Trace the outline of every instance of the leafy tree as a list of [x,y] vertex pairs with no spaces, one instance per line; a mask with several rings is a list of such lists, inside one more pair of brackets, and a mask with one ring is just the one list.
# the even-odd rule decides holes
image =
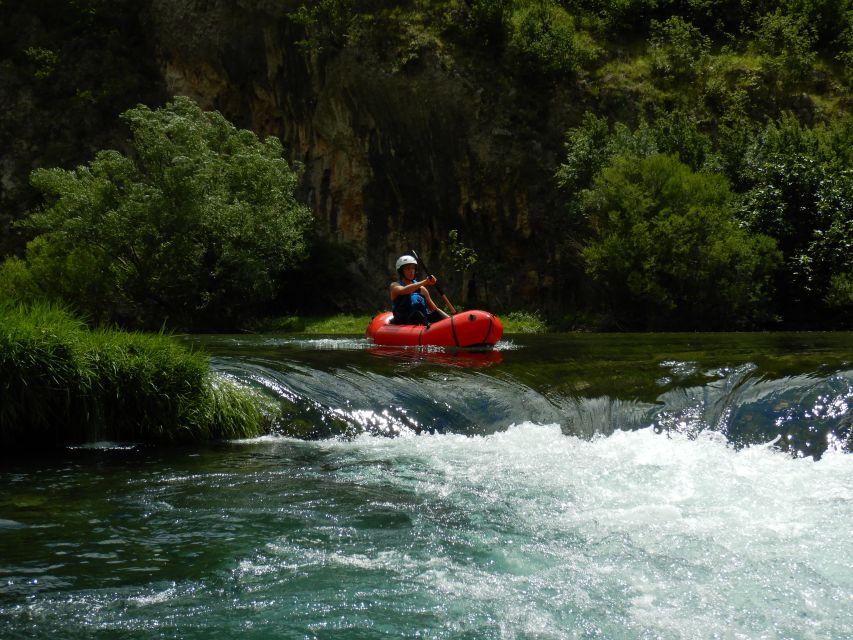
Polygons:
[[566,134],[565,150],[566,156],[555,174],[561,187],[571,194],[577,193],[589,187],[594,177],[617,155],[629,154],[638,157],[646,157],[660,153],[678,156],[680,160],[695,170],[700,169],[712,155],[710,138],[699,130],[695,120],[684,111],[676,110],[661,115],[651,126],[644,122],[632,130],[622,123],[615,123],[611,128],[605,118],[590,112],[585,113],[579,126],[571,129]]
[[847,117],[811,128],[803,126],[790,113],[774,123],[769,124],[755,142],[746,158],[742,178],[746,187],[739,214],[752,230],[775,238],[784,256],[784,268],[777,283],[781,302],[795,319],[802,321],[818,316],[825,303],[831,308],[845,307],[844,297],[838,293],[845,291],[844,275],[853,273],[853,139],[853,118]]
[[472,0],[462,5],[467,8],[464,16],[465,22],[465,30],[473,36],[481,38],[485,45],[495,48],[500,48],[506,43],[507,31],[506,25],[507,17],[511,12],[512,0]]
[[652,56],[652,67],[654,71],[665,78],[689,81],[697,76],[709,53],[711,40],[693,25],[676,15],[663,22],[653,20],[651,24],[652,34],[650,41],[650,48]]
[[778,257],[773,241],[765,236],[752,236],[739,226],[731,207],[731,196],[726,179],[718,174],[695,173],[675,157],[657,154],[642,159],[632,155],[618,155],[596,178],[591,189],[585,194],[581,208],[592,235],[583,252],[587,271],[599,287],[602,297],[621,326],[650,329],[716,329],[742,327],[759,320],[768,296],[767,281]]
[[290,15],[295,22],[302,24],[306,31],[307,37],[299,43],[307,49],[320,49],[326,46],[338,48],[343,46],[351,30],[357,22],[359,15],[356,3],[351,0],[320,0],[315,2],[303,3],[294,11]]
[[853,4],[848,0],[782,0],[780,12],[790,15],[803,25],[808,25],[808,29],[814,36],[813,46],[818,51],[826,51],[830,53],[837,53],[844,48],[844,32],[853,25]]
[[796,81],[803,79],[812,70],[816,58],[815,47],[817,40],[817,35],[814,28],[804,17],[783,13],[779,8],[773,13],[767,14],[760,19],[755,37],[758,50],[768,56],[767,67],[785,80]]
[[[122,114],[133,132],[130,155],[102,150],[89,165],[72,170],[52,169],[34,171],[30,180],[46,199],[42,209],[30,213],[22,223],[40,234],[28,244],[26,257],[31,287],[37,287],[45,296],[70,301],[95,320],[151,327],[168,323],[199,328],[226,327],[275,298],[282,273],[300,263],[306,255],[305,235],[311,222],[309,211],[293,198],[298,176],[282,157],[282,144],[273,136],[261,142],[252,132],[235,128],[217,112],[204,112],[189,99],[180,97],[155,112],[141,105]],[[21,264],[10,264],[19,282]]]
[[624,123],[615,123],[611,129],[606,118],[586,111],[579,126],[571,129],[567,132],[565,145],[566,159],[557,170],[556,175],[559,184],[571,194],[575,194],[589,187],[593,179],[610,161],[614,156],[623,153],[643,157],[658,153],[658,146],[651,129],[644,123],[632,131]]
[[537,71],[542,70],[552,73],[574,73],[586,62],[596,57],[597,50],[581,31],[577,30],[574,18],[554,0],[543,0],[519,4],[509,18],[510,25],[509,48],[531,69]]

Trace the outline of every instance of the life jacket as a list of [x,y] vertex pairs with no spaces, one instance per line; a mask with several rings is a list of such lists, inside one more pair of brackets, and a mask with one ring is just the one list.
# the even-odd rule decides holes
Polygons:
[[[392,311],[396,320],[404,322],[409,321],[415,311],[420,311],[425,318],[428,312],[425,298],[420,294],[419,290],[409,294],[398,295],[392,302]],[[398,282],[402,286],[407,286],[402,280]]]

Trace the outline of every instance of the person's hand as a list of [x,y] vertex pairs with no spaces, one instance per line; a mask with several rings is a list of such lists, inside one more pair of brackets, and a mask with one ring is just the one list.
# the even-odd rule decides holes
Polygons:
[[423,281],[425,285],[430,286],[436,284],[437,280],[435,276],[431,275],[430,275]]

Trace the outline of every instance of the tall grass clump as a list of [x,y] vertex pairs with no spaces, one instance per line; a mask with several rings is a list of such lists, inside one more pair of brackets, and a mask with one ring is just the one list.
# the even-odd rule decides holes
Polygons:
[[531,334],[544,333],[548,331],[547,324],[538,311],[529,312],[523,311],[515,311],[507,314],[501,318],[505,333],[520,333]]
[[259,435],[264,429],[266,409],[253,392],[212,374],[207,357],[187,349],[166,335],[151,335],[104,329],[89,330],[81,321],[57,306],[42,304],[29,307],[0,306],[0,445],[3,449],[59,446],[102,440],[137,441],[153,443],[201,441]]

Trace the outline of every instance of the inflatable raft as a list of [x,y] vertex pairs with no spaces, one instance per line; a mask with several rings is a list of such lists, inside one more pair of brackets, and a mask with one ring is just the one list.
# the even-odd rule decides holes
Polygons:
[[391,312],[384,312],[374,317],[368,325],[365,336],[376,344],[387,346],[437,346],[465,348],[479,346],[492,346],[502,337],[503,327],[499,318],[486,311],[473,310],[458,313],[448,318],[434,323],[429,326],[388,324],[393,316]]

